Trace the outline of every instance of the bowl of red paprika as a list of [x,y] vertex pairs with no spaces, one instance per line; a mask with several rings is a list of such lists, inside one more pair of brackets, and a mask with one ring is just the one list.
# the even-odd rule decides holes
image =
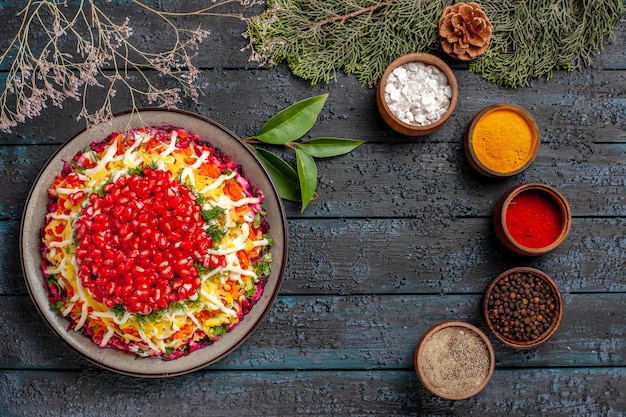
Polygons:
[[548,185],[540,183],[527,183],[512,187],[501,196],[494,209],[493,216],[493,222],[496,235],[505,248],[517,254],[528,256],[538,256],[552,251],[563,242],[569,233],[571,226],[572,216],[570,206],[564,195],[554,188]]

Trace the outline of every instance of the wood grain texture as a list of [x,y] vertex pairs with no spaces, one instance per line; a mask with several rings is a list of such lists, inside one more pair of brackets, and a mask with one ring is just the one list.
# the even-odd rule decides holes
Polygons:
[[248,371],[242,372],[220,371],[202,371],[168,381],[140,380],[98,372],[34,372],[1,371],[0,376],[0,405],[4,405],[10,416],[34,417],[56,415],[49,410],[62,410],[65,417],[92,416],[112,417],[127,414],[129,410],[141,410],[142,415],[241,415],[241,409],[248,416],[309,416],[332,415],[367,416],[453,416],[460,415],[479,416],[490,415],[524,417],[531,415],[547,415],[555,417],[587,416],[618,417],[626,411],[626,371],[622,368],[497,370],[489,384],[480,394],[467,400],[449,401],[434,397],[421,386],[414,372],[408,371],[383,372],[363,371],[300,371],[280,372]]
[[[495,203],[502,193],[514,185],[524,182],[543,182],[560,190],[569,201],[574,217],[589,216],[626,216],[626,198],[622,193],[626,178],[626,144],[587,143],[583,152],[570,145],[555,150],[544,144],[536,161],[524,172],[513,178],[501,181],[488,180],[473,172],[463,155],[460,141],[456,143],[436,143],[366,144],[346,156],[319,160],[318,199],[313,201],[306,213],[300,214],[298,204],[287,204],[290,217],[359,217],[416,218],[433,223],[448,219],[491,215]],[[20,217],[28,193],[40,170],[57,148],[52,145],[16,146],[0,147],[0,219],[16,219]]]
[[[328,92],[328,101],[309,136],[350,137],[368,142],[348,155],[319,161],[319,196],[303,214],[297,204],[287,203],[290,253],[281,292],[263,323],[241,347],[209,368],[184,376],[161,380],[135,379],[102,370],[67,347],[41,319],[28,295],[18,256],[21,213],[29,191],[41,168],[58,147],[84,128],[76,118],[80,105],[69,101],[63,109],[49,108],[38,118],[18,126],[11,134],[0,133],[0,252],[6,254],[0,258],[0,416],[123,416],[127,415],[304,416],[526,416],[530,415],[616,417],[626,414],[626,86],[626,19],[624,15],[590,68],[571,73],[556,71],[551,79],[532,80],[530,87],[515,90],[498,87],[467,71],[467,64],[451,62],[459,83],[459,104],[449,121],[438,131],[423,138],[405,138],[387,127],[377,112],[373,90],[360,86],[354,77],[339,73],[334,83],[314,86],[293,76],[285,66],[266,68],[249,61],[242,33],[246,23],[235,19],[200,17],[175,19],[186,26],[211,28],[212,35],[200,46],[198,61],[204,93],[196,103],[185,99],[180,108],[212,118],[241,137],[251,136],[275,113],[298,100]],[[481,296],[491,279],[506,269],[523,265],[539,268],[554,278],[564,295],[565,313],[561,327],[554,337],[536,349],[518,351],[498,343],[488,332],[480,311]],[[418,339],[431,325],[446,319],[461,319],[483,328],[493,342],[497,360],[494,377],[483,393],[464,401],[445,401],[428,393],[414,374],[412,354]],[[558,188],[570,201],[574,217],[571,233],[562,246],[546,256],[531,259],[509,254],[495,240],[490,217],[496,200],[509,187],[525,182],[543,182]],[[487,180],[474,173],[463,157],[461,141],[467,123],[481,108],[496,102],[512,102],[528,108],[540,126],[542,146],[534,164],[522,174],[504,181]],[[170,35],[154,26],[154,19],[125,0],[102,3],[112,18],[121,21],[129,14],[139,44],[151,48],[171,41]],[[0,49],[5,47],[17,23],[12,18],[22,5],[0,1]],[[201,0],[180,2],[155,0],[147,3],[167,10],[196,9],[207,4]],[[116,98],[115,111],[127,110],[130,97],[121,90]],[[150,71],[146,73],[157,85],[172,86],[171,82]],[[0,82],[6,78],[6,66],[0,69]],[[139,74],[130,73],[129,82],[136,83]]]
[[[243,70],[213,68],[202,70],[199,80],[203,93],[196,103],[185,101],[181,107],[215,120],[242,137],[254,134],[273,114],[295,102],[317,94],[328,93],[329,97],[318,123],[309,135],[329,135],[359,139],[389,145],[401,143],[433,143],[442,142],[459,143],[466,126],[474,115],[488,105],[498,102],[511,102],[527,108],[537,120],[543,143],[552,148],[575,147],[582,152],[588,143],[626,142],[626,130],[624,98],[626,94],[626,69],[605,71],[590,69],[583,72],[556,72],[550,80],[541,79],[524,89],[503,89],[486,82],[478,75],[462,70],[454,70],[459,84],[459,101],[454,113],[441,129],[423,138],[411,138],[395,133],[385,125],[377,110],[375,102],[375,90],[361,87],[354,77],[338,74],[336,83],[312,86],[300,79],[295,79],[286,67]],[[84,127],[84,123],[75,119],[80,110],[79,103],[68,101],[63,109],[49,108],[34,123],[30,121],[17,127],[12,135],[0,134],[0,144],[63,143]],[[128,111],[129,94],[120,88],[113,111]],[[175,87],[175,85],[155,72],[145,71],[148,76],[155,79],[155,85]],[[139,77],[131,71],[128,83],[139,83]],[[254,97],[254,100],[232,99],[236,97]],[[61,130],[54,129],[60,122],[66,127]],[[103,97],[95,91],[94,100]],[[140,100],[138,105],[149,105]],[[0,72],[0,81],[5,76]]]
[[[574,219],[571,233],[563,244],[547,255],[537,258],[526,258],[509,253],[495,239],[490,218],[473,218],[469,219],[450,219],[435,224],[413,219],[293,219],[288,222],[290,250],[285,278],[281,290],[282,294],[325,294],[330,295],[415,293],[420,294],[481,293],[490,281],[503,271],[518,265],[531,266],[543,270],[555,279],[563,292],[626,292],[624,241],[626,226],[624,219],[584,218]],[[18,257],[12,256],[0,259],[0,295],[27,294]],[[19,223],[15,221],[0,221],[0,250],[8,254],[18,247]]]
[[[547,342],[533,350],[521,351],[506,347],[491,336],[481,315],[481,295],[367,295],[345,296],[280,296],[261,325],[242,347],[211,367],[211,369],[238,370],[255,369],[278,370],[304,369],[349,370],[371,369],[388,370],[413,368],[413,350],[421,335],[431,326],[444,320],[459,319],[476,325],[488,334],[496,351],[497,367],[514,368],[598,366],[619,366],[626,361],[625,330],[622,325],[626,319],[626,299],[618,294],[564,294],[564,318],[558,332]],[[54,334],[47,328],[27,297],[2,297],[0,308],[0,333],[11,336],[0,341],[0,368],[19,369],[69,369],[96,368],[81,359]]]

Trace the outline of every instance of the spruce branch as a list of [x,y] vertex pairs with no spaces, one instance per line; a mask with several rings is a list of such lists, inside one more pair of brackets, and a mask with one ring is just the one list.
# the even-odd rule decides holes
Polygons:
[[[248,27],[246,34],[250,41],[251,60],[257,60],[263,65],[273,66],[285,62],[294,74],[314,83],[333,81],[338,71],[355,74],[362,85],[374,87],[388,64],[399,56],[411,52],[441,53],[437,23],[445,7],[455,3],[450,0],[375,0],[268,0],[268,8],[263,14],[247,19]],[[578,0],[512,0],[504,2],[497,0],[481,0],[480,5],[494,25],[493,35],[487,52],[470,62],[468,70],[482,74],[488,80],[501,85],[514,88],[525,86],[534,78],[551,77],[553,71],[559,69],[574,71],[590,64],[592,55],[600,51],[603,41],[612,31],[620,18],[626,11],[626,3],[622,0],[595,0],[582,2]]]
[[337,15],[315,23],[305,28],[307,30],[314,29],[321,26],[331,23],[338,22],[342,23],[349,19],[360,15],[364,13],[371,13],[380,8],[385,7],[396,2],[396,0],[390,0],[386,2],[381,2],[367,7],[363,7],[352,12],[347,14],[341,15]]

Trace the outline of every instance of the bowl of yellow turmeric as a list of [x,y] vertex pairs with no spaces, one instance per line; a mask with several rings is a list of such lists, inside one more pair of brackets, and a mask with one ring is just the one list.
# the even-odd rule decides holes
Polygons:
[[537,156],[541,144],[539,129],[533,116],[523,107],[509,103],[496,103],[484,108],[473,117],[466,130],[464,140],[464,152],[469,163],[476,171],[485,176],[493,178],[501,178],[513,176],[523,171],[533,163]]

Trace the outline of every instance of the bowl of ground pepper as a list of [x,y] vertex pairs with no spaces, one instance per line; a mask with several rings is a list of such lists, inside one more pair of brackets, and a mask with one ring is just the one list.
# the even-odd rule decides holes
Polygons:
[[442,59],[427,53],[411,53],[402,56],[393,61],[386,69],[381,77],[377,88],[376,99],[378,110],[386,124],[397,132],[409,136],[422,136],[432,133],[441,127],[448,119],[454,110],[458,100],[458,83],[452,70]]
[[470,164],[478,173],[491,178],[503,178],[515,175],[529,167],[536,158],[540,147],[540,134],[536,121],[527,110],[520,106],[508,103],[495,103],[483,109],[473,117],[466,130],[463,143],[465,156]]
[[424,386],[432,393],[442,398],[452,400],[461,400],[476,395],[486,387],[495,369],[495,356],[492,345],[486,335],[474,325],[460,321],[449,320],[441,322],[428,329],[419,340],[414,353],[414,364],[417,375]]
[[517,254],[528,256],[538,256],[552,251],[564,241],[569,233],[571,227],[572,217],[570,206],[564,195],[554,188],[546,184],[538,183],[527,183],[515,186],[506,191],[499,199],[495,206],[493,213],[493,223],[496,236],[505,248]]
[[546,341],[555,334],[560,325],[563,312],[563,302],[561,294],[557,285],[548,275],[538,269],[527,267],[517,267],[503,272],[490,283],[484,295],[483,302],[483,314],[488,326],[497,339],[509,346],[517,348],[532,348]]

